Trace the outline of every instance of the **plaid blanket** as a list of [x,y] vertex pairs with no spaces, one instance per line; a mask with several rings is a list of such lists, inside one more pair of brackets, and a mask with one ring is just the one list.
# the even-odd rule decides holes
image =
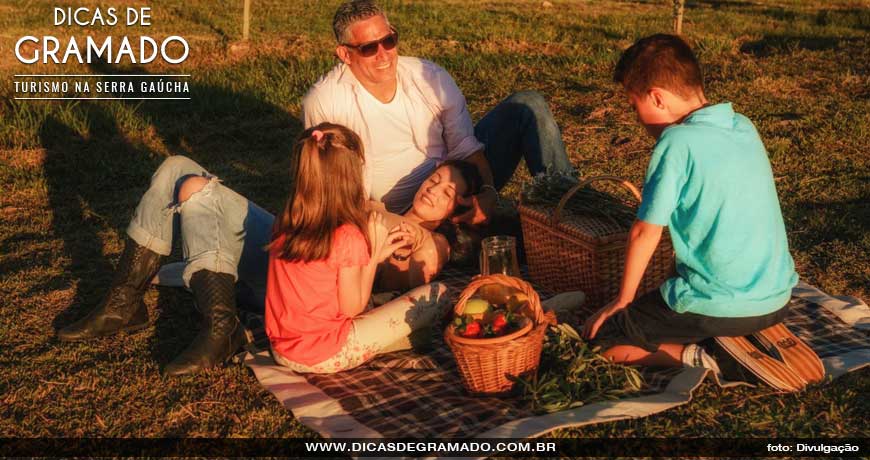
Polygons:
[[[641,395],[622,400],[597,403],[554,414],[535,416],[523,402],[513,397],[470,397],[463,388],[452,356],[438,330],[433,332],[434,349],[424,355],[409,351],[383,355],[356,369],[331,375],[300,375],[275,364],[266,351],[254,350],[244,359],[260,380],[300,421],[326,437],[403,437],[426,438],[471,437],[525,437],[538,436],[554,429],[649,415],[688,402],[693,389],[701,383],[708,373],[702,369],[642,369],[645,385]],[[786,325],[813,348],[823,360],[828,374],[834,376],[870,364],[870,309],[856,299],[831,297],[803,283],[795,289]],[[473,274],[448,268],[438,280],[448,285],[456,297]],[[258,347],[269,346],[262,329],[262,319],[249,315],[245,320],[255,333]],[[540,290],[542,299],[551,294]]]

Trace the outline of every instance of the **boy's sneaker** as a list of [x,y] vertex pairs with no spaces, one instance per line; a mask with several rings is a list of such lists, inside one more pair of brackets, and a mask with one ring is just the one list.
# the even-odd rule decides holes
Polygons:
[[681,358],[684,367],[699,367],[712,370],[721,381],[723,376],[716,360],[711,356],[700,346],[696,344],[689,344],[684,347]]
[[804,341],[797,337],[781,322],[775,325],[755,333],[753,337],[776,358],[782,361],[793,371],[810,383],[821,381],[825,375],[824,367],[818,356]]
[[723,378],[725,383],[732,382],[743,382],[755,385],[761,382],[754,374],[750,372],[727,351],[718,344],[715,339],[711,338],[703,341],[699,344],[712,359],[716,361],[721,371],[719,377]]
[[712,341],[706,341],[702,344],[690,344],[685,346],[682,355],[682,361],[685,367],[700,367],[712,370],[717,380],[720,384],[730,382],[758,382],[751,375],[743,371],[742,367],[728,354],[720,349],[720,353],[715,353],[716,347],[711,344]]

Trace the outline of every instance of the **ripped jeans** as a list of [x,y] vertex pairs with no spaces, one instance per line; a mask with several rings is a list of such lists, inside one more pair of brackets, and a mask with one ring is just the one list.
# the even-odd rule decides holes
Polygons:
[[[238,282],[246,285],[252,304],[263,310],[268,266],[268,254],[265,248],[270,241],[274,216],[224,185],[194,161],[183,156],[173,156],[166,159],[152,176],[150,187],[143,196],[127,229],[128,234],[136,243],[162,255],[170,255],[174,236],[180,235],[185,263],[182,275],[184,285],[188,287],[192,274],[203,269],[233,275]],[[276,353],[274,357],[278,363],[300,372],[335,372],[360,365],[379,353],[411,348],[409,334],[433,324],[444,312],[446,305],[446,287],[438,283],[431,283],[417,288],[379,307],[370,309],[353,319],[353,327],[344,346],[337,354],[323,362],[311,367],[289,361]],[[193,175],[211,178],[202,190],[193,194],[183,203],[177,203],[177,191],[183,181]]]
[[[203,269],[232,275],[252,291],[259,302],[264,300],[268,266],[268,254],[265,249],[270,241],[274,216],[224,185],[196,162],[184,156],[171,156],[162,163],[152,177],[150,186],[141,199],[127,229],[128,236],[141,246],[164,256],[170,254],[174,236],[180,235],[186,265],[182,273],[184,285],[189,287],[190,278],[196,272]],[[203,176],[211,179],[202,190],[193,194],[184,203],[177,203],[177,191],[183,181],[192,176]]]

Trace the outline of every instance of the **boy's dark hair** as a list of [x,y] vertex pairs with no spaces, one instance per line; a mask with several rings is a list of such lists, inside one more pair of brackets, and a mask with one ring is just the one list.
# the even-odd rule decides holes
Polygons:
[[668,90],[685,98],[689,98],[699,93],[703,93],[703,81],[700,66],[689,45],[680,36],[665,34],[656,34],[639,40],[623,52],[614,71],[614,82],[619,83],[630,93],[637,95],[643,95],[653,87],[657,87]]

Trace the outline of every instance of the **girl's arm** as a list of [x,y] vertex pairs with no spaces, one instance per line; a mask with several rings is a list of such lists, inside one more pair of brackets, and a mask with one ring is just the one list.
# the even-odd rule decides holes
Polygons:
[[368,303],[371,294],[374,277],[376,271],[377,265],[372,263],[376,260],[372,257],[369,263],[364,266],[345,267],[340,269],[338,279],[339,309],[342,313],[349,317],[355,317],[363,311]]
[[373,283],[379,263],[385,260],[397,249],[410,243],[411,235],[400,226],[396,226],[387,233],[381,213],[374,212],[370,214],[368,229],[371,246],[371,256],[368,264],[362,266],[344,267],[339,270],[338,279],[338,286],[339,308],[342,313],[350,317],[354,317],[362,312],[368,303],[372,290]]

